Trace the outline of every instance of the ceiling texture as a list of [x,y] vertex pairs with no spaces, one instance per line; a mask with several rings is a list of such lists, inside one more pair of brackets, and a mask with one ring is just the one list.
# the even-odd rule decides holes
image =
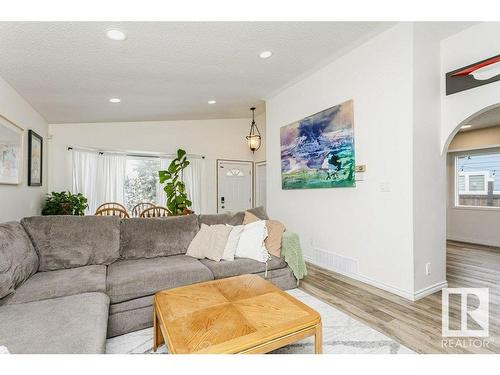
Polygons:
[[[357,46],[393,25],[392,23],[368,22],[125,22],[0,22],[0,75],[12,86],[50,123],[141,121],[228,118],[247,118],[251,116],[249,107],[258,106],[257,114],[264,111],[264,98]],[[119,28],[127,33],[125,41],[112,41],[105,36],[109,28]],[[259,58],[259,52],[271,50],[274,56],[265,60]],[[121,98],[121,103],[113,104],[108,101],[113,97]],[[206,103],[211,99],[218,101],[214,106]]]

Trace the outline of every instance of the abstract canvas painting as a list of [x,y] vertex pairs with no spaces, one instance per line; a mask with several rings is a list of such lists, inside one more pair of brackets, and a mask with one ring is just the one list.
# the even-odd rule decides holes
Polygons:
[[353,101],[349,100],[343,103],[327,109],[281,128],[280,128],[282,189],[296,189],[350,187],[355,186],[355,165],[353,119]]
[[13,123],[0,115],[0,184],[21,184],[22,164],[23,130]]

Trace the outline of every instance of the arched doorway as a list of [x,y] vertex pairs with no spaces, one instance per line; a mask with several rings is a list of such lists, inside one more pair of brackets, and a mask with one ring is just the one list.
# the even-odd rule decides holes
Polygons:
[[[488,288],[490,301],[490,306],[494,306],[500,302],[500,159],[500,103],[485,108],[463,120],[449,136],[446,143],[447,187],[447,276],[448,286],[454,288]],[[489,308],[489,322],[500,321],[500,312],[491,307]],[[490,328],[490,337],[498,337],[500,333],[497,327]]]

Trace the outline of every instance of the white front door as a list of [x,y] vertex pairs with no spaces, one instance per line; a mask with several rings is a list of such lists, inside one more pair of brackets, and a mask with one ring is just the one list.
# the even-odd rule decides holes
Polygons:
[[244,211],[252,207],[253,184],[252,173],[252,162],[229,161],[221,160],[217,160],[218,180],[218,190],[217,194],[218,208],[218,213],[227,212],[231,212]]

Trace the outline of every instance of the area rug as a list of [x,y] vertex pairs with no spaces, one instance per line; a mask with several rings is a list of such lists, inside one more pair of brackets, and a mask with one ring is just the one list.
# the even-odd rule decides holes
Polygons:
[[[409,354],[413,352],[409,349],[366,325],[352,318],[329,305],[299,289],[289,290],[288,293],[319,312],[322,318],[323,328],[323,353],[328,354]],[[106,343],[106,352],[110,354],[144,354],[155,353],[152,349],[152,340],[153,332],[151,327],[143,330],[108,339]],[[314,352],[314,339],[311,337],[272,352],[278,354],[309,354]],[[166,348],[163,344],[156,353],[167,353]]]

